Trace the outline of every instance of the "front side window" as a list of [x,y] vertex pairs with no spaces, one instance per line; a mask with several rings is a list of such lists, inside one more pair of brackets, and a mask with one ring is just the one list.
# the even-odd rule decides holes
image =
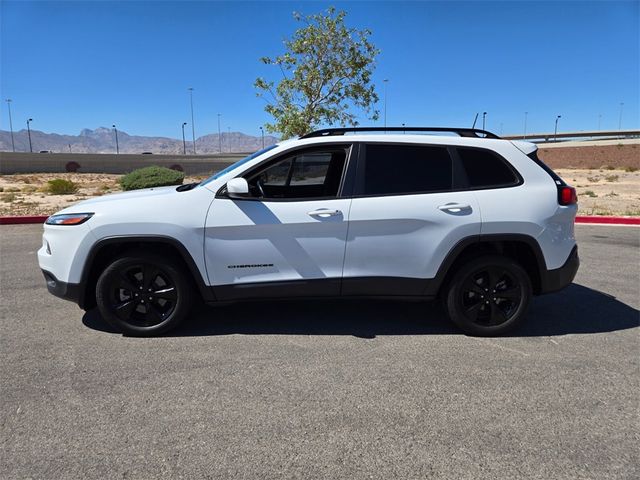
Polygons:
[[335,147],[330,149],[312,150],[306,150],[293,153],[249,174],[247,178],[251,195],[258,198],[273,199],[323,198],[337,196],[347,156],[348,147]]
[[435,146],[403,145],[369,144],[366,147],[365,161],[362,170],[359,166],[359,180],[356,194],[365,195],[394,195],[448,191],[452,190],[453,174],[453,163],[446,147]]

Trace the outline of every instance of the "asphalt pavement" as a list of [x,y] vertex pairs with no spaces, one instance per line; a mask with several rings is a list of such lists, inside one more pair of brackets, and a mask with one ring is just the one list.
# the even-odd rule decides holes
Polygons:
[[48,294],[34,254],[41,244],[41,225],[0,226],[0,374],[0,478],[10,479],[295,478],[437,478],[470,479],[521,478],[558,479],[640,478],[640,328],[640,229],[631,227],[576,226],[582,265],[574,284],[564,291],[534,299],[526,325],[508,337],[488,339],[465,337],[448,323],[438,305],[381,301],[332,301],[253,303],[198,309],[187,324],[169,336],[158,338],[128,338],[112,331],[94,310],[85,314],[78,307]]

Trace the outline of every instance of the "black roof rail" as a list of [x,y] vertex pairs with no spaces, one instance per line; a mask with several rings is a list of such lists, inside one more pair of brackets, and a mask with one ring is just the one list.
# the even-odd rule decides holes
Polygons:
[[499,139],[500,137],[491,132],[480,129],[471,128],[445,127],[414,127],[403,126],[399,127],[344,127],[320,129],[299,137],[302,139],[327,136],[342,135],[353,132],[444,132],[456,133],[461,137],[486,138]]

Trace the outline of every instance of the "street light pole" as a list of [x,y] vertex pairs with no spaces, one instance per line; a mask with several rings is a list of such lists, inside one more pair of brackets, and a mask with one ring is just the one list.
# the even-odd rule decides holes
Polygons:
[[184,128],[187,124],[188,123],[184,122],[182,124],[182,130],[183,148],[183,154],[186,155],[186,144]]
[[384,79],[383,81],[384,85],[384,126],[386,129],[387,125],[387,85],[389,80],[388,79]]
[[557,131],[558,121],[561,117],[561,115],[557,115],[556,119],[555,120],[554,138],[554,142],[557,142]]
[[119,149],[118,136],[118,132],[115,124],[112,125],[112,126],[114,129],[115,133],[116,149],[116,153],[119,154]]
[[8,107],[9,117],[10,129],[11,137],[12,149],[14,153],[15,151],[14,136],[12,124],[11,105],[12,99],[6,99],[6,100]]
[[526,110],[524,113],[524,132],[523,139],[526,139],[527,131],[527,119],[528,113]]
[[33,152],[32,145],[30,130],[30,122],[32,122],[34,120],[31,118],[30,117],[27,121],[28,136],[29,142],[29,146],[31,154]]
[[220,120],[221,114],[219,113],[217,114],[218,122],[218,129],[219,139],[218,137],[219,143],[219,153],[222,153],[222,140],[221,133]]
[[486,121],[486,117],[487,113],[486,111],[484,112],[483,113],[483,125],[482,129],[485,130]]
[[190,105],[191,109],[192,127],[193,152],[195,156],[196,153],[196,149],[195,128],[194,120],[193,101],[193,88],[189,86],[188,90],[190,94]]
[[619,125],[618,129],[621,130],[622,122],[622,115],[624,103],[622,101],[620,104],[619,121]]
[[266,148],[265,147],[264,132],[264,130],[262,126],[261,125],[260,127],[259,127],[261,131],[262,145],[262,149]]

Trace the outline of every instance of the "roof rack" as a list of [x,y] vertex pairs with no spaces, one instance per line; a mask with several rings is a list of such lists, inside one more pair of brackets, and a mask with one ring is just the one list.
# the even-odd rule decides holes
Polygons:
[[455,133],[462,137],[485,138],[499,139],[500,137],[486,130],[470,128],[444,127],[403,127],[349,127],[329,128],[317,130],[300,137],[302,139],[326,136],[343,135],[346,133],[355,132],[446,132]]

